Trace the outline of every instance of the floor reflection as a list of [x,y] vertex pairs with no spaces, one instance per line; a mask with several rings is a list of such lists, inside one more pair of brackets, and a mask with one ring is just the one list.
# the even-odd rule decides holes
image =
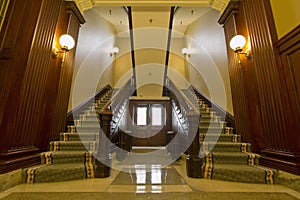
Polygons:
[[156,186],[161,185],[179,185],[186,184],[184,180],[173,167],[169,166],[170,167],[162,167],[161,165],[157,164],[155,165],[134,165],[134,166],[130,168],[120,172],[111,185],[152,185]]

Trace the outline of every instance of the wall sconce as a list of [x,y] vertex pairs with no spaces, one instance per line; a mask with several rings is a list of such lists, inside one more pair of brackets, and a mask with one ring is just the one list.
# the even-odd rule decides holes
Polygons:
[[183,48],[181,52],[184,56],[186,56],[190,57],[190,53],[188,49],[187,48]]
[[[59,53],[64,53],[64,55],[65,55],[65,53],[72,49],[75,45],[75,41],[72,36],[71,36],[67,34],[63,34],[65,35],[61,35],[59,39],[59,43],[61,46],[61,50],[59,50],[56,48],[53,49],[53,54],[51,55],[55,58],[57,57]],[[64,57],[66,56],[64,56],[63,57],[63,61],[61,62],[64,62]]]
[[233,37],[230,42],[230,46],[234,51],[234,52],[238,54],[238,61],[239,65],[241,63],[240,58],[240,54],[244,54],[245,56],[248,60],[252,59],[252,55],[250,50],[249,49],[245,52],[242,52],[242,50],[246,43],[246,40],[244,36],[240,35],[237,35]]
[[111,56],[115,55],[119,53],[119,48],[118,47],[114,47],[110,53],[110,57]]

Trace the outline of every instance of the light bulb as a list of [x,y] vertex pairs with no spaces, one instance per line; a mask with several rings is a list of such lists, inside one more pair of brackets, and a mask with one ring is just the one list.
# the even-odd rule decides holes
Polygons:
[[244,36],[240,35],[237,35],[233,37],[230,42],[230,46],[234,51],[238,51],[242,50],[242,49],[245,45],[246,44],[246,40]]
[[63,34],[65,35],[61,35],[60,39],[59,37],[59,42],[62,47],[62,49],[68,50],[72,49],[75,45],[75,41],[72,36],[71,36],[67,34]]

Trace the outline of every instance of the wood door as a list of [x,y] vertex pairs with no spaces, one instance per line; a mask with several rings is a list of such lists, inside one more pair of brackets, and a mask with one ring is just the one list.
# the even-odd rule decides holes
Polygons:
[[134,133],[135,137],[133,139],[133,146],[162,146],[166,145],[166,106],[163,104],[157,104],[135,104],[133,108],[134,124]]

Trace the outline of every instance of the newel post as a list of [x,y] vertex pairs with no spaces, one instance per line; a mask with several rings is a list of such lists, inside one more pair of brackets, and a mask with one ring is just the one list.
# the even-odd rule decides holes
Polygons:
[[197,114],[188,114],[189,129],[188,133],[189,132],[188,136],[189,138],[193,137],[193,140],[190,146],[187,151],[186,162],[186,172],[188,177],[195,178],[201,178],[203,177],[202,166],[203,162],[203,158],[200,158],[199,155],[200,148],[198,127],[200,118],[201,117]]
[[111,133],[111,124],[113,113],[109,110],[104,110],[99,113],[100,125],[101,129],[100,129],[98,145],[97,152],[96,166],[95,173],[95,178],[102,178],[109,177],[110,175],[112,160],[110,146],[111,148],[111,143],[110,139]]

